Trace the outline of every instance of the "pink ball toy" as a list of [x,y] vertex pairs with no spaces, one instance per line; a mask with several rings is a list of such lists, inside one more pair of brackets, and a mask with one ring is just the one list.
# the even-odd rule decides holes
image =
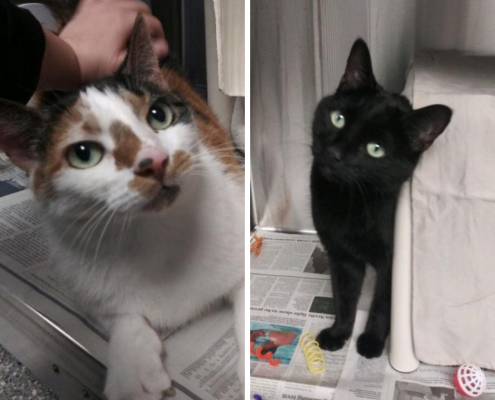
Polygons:
[[485,375],[483,371],[478,367],[472,364],[462,364],[457,370],[454,376],[454,383],[456,388],[463,396],[472,397],[472,398],[480,396],[486,388],[487,383]]

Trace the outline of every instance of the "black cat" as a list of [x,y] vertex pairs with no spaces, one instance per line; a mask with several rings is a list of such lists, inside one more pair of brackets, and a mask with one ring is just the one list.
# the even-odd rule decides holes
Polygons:
[[410,102],[403,96],[386,92],[376,81],[372,71],[371,60],[367,44],[359,38],[352,47],[345,71],[336,93],[321,100],[314,115],[312,152],[314,158],[311,175],[312,215],[317,232],[329,255],[333,292],[336,309],[336,318],[333,326],[320,332],[317,339],[323,349],[334,351],[342,348],[351,335],[364,276],[366,264],[370,264],[378,272],[375,292],[365,331],[358,339],[357,349],[360,354],[368,358],[381,356],[390,329],[391,283],[395,211],[401,185],[410,178],[422,152],[426,150],[448,125],[453,111],[442,105],[434,105],[413,111]]

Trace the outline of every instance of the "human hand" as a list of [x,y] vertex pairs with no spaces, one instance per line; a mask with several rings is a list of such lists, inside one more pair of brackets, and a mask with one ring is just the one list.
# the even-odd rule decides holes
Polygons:
[[141,12],[145,18],[152,38],[155,51],[158,58],[163,58],[168,52],[168,46],[165,40],[163,30],[159,20],[152,16],[149,7],[143,2],[132,0],[81,0],[74,16],[60,33],[59,37],[73,49],[79,63],[80,75],[80,84],[84,84],[112,74],[116,71],[123,61],[127,51],[127,44],[132,32],[137,14]]

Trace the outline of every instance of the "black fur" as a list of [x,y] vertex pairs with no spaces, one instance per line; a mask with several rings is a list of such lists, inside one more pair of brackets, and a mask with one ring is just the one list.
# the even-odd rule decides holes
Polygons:
[[[452,113],[450,109],[441,105],[430,106],[414,112],[406,97],[386,92],[378,85],[373,75],[369,51],[364,41],[358,39],[351,50],[346,69],[336,93],[321,100],[314,115],[312,152],[314,158],[311,175],[312,212],[315,227],[322,242],[329,255],[333,292],[336,309],[336,318],[333,326],[322,331],[317,339],[323,349],[334,351],[342,348],[351,335],[365,272],[365,265],[369,264],[377,271],[377,282],[365,332],[360,336],[357,344],[358,352],[368,358],[378,357],[382,352],[390,330],[391,280],[395,210],[401,185],[410,178],[421,154],[448,125]],[[370,157],[365,148],[369,142],[378,143],[387,153],[381,158]],[[345,117],[345,125],[339,129],[331,121],[331,112],[337,110]]]

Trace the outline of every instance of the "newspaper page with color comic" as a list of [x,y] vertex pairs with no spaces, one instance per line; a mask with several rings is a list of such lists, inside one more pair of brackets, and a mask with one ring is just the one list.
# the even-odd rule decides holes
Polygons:
[[[96,322],[89,319],[72,300],[69,289],[63,285],[57,275],[51,262],[47,237],[42,216],[28,187],[28,180],[24,172],[12,166],[2,153],[0,159],[0,284],[10,293],[52,321],[71,337],[79,343],[97,360],[106,365],[108,339]],[[228,309],[220,309],[204,317],[173,333],[165,339],[165,347],[167,351],[166,367],[173,380],[173,384],[177,391],[177,399],[232,400],[241,400],[243,396],[241,384],[237,376],[238,348],[234,334],[232,310]]]
[[[349,350],[348,345],[336,352],[324,351],[325,365],[324,373],[314,375],[308,369],[304,355],[298,341],[303,332],[309,331],[316,335],[323,329],[332,326],[334,319],[334,306],[329,271],[329,263],[326,253],[316,235],[288,234],[258,231],[256,235],[264,237],[260,255],[251,254],[251,277],[250,332],[254,350],[260,346],[264,349],[273,351],[273,358],[281,361],[278,366],[271,366],[267,360],[260,360],[255,353],[250,355],[251,395],[258,394],[265,400],[285,399],[306,400],[325,400],[332,399],[345,363],[346,357]],[[369,293],[364,293],[360,308],[368,309]]]
[[[360,356],[356,348],[357,337],[364,331],[371,302],[374,277],[373,270],[368,268],[359,304],[352,337],[343,349],[335,352],[324,351],[325,371],[318,375],[310,373],[298,341],[302,332],[309,331],[316,335],[320,330],[331,326],[334,320],[334,307],[328,267],[329,261],[316,235],[286,234],[263,231],[258,231],[257,235],[264,238],[259,256],[251,252],[251,337],[255,349],[261,346],[273,352],[273,359],[281,361],[275,368],[265,360],[259,360],[255,354],[250,354],[251,395],[258,394],[265,400],[291,399],[298,400],[452,400],[467,399],[454,389],[453,378],[457,367],[436,366],[421,364],[418,370],[409,374],[396,372],[390,365],[388,344],[381,357],[370,360]],[[495,400],[495,371],[485,371],[488,383],[486,391],[478,398],[482,400]]]

